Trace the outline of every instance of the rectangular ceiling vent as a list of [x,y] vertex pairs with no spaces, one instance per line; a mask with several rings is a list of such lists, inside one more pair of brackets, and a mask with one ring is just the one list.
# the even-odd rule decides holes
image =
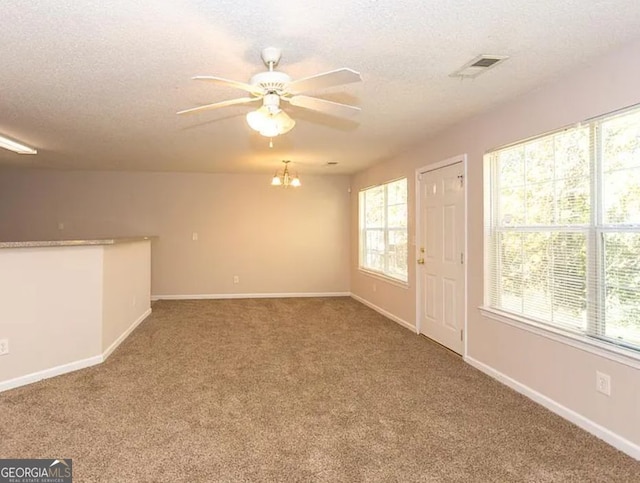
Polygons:
[[510,58],[507,56],[483,54],[476,57],[454,72],[450,74],[450,77],[470,78],[474,78]]

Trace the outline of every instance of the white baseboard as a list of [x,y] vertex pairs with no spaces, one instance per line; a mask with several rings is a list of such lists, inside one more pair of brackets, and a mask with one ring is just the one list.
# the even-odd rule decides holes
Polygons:
[[479,370],[539,404],[604,441],[635,459],[640,461],[640,446],[634,443],[578,413],[564,406],[550,398],[483,363],[471,357],[467,356],[463,358],[467,363]]
[[98,355],[92,357],[43,370],[1,382],[0,383],[0,392],[15,388],[53,377],[96,365],[104,361],[102,355]]
[[122,333],[102,354],[102,361],[106,360],[117,347],[136,329],[138,325],[142,322],[151,314],[152,310],[153,309],[149,308],[137,319],[133,322],[131,326]]
[[289,298],[312,297],[347,297],[352,294],[349,292],[310,292],[306,293],[249,293],[227,294],[197,294],[175,295],[152,295],[151,301],[166,300],[185,300],[208,299],[238,299],[261,298]]
[[77,361],[72,362],[15,378],[5,381],[0,382],[0,392],[12,389],[29,384],[89,367],[99,364],[105,361],[111,354],[131,333],[135,328],[151,314],[152,311],[150,307],[122,334],[101,354]]
[[412,324],[379,307],[371,302],[351,292],[351,297],[357,301],[365,305],[379,313],[413,332],[417,332],[415,325]]

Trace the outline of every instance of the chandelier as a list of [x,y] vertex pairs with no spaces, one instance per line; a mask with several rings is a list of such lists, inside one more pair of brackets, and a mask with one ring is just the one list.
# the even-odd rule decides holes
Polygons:
[[289,160],[283,160],[284,166],[284,170],[280,172],[276,172],[271,182],[271,186],[282,186],[286,188],[290,186],[295,187],[300,187],[301,183],[299,178],[297,174],[292,176],[289,172],[288,168]]

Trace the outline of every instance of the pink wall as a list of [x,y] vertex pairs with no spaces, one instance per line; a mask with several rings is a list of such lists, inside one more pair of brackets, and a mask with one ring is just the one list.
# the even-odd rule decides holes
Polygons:
[[[555,129],[640,102],[640,43],[633,43],[600,59],[594,65],[580,71],[572,72],[520,98],[429,137],[419,147],[355,175],[352,181],[351,212],[351,292],[412,325],[416,317],[415,269],[415,175],[418,168],[461,154],[468,154],[467,194],[468,200],[468,251],[467,255],[468,299],[467,357],[513,380],[640,446],[640,420],[637,413],[640,401],[640,371],[521,330],[483,317],[477,309],[483,302],[483,154],[492,148]],[[394,179],[405,175],[409,180],[409,229],[410,233],[409,288],[405,289],[376,280],[358,270],[358,229],[357,192],[364,187]],[[610,371],[619,391],[603,401],[595,391],[595,368],[599,367]],[[631,391],[619,390],[629,386],[635,388]],[[475,82],[485,82],[481,76]]]

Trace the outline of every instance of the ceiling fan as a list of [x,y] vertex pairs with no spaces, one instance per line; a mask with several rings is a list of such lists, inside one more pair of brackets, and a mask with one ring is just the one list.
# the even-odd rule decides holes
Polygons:
[[231,80],[215,76],[197,76],[192,79],[206,81],[247,91],[251,96],[228,100],[179,111],[179,115],[190,114],[235,105],[262,102],[262,106],[256,110],[248,113],[246,117],[249,126],[264,136],[271,137],[286,133],[294,127],[295,123],[281,107],[282,102],[334,116],[345,117],[353,115],[360,111],[359,107],[339,103],[301,94],[308,91],[362,81],[359,73],[351,69],[343,68],[296,80],[292,80],[286,73],[273,70],[281,59],[281,50],[274,47],[264,48],[260,56],[269,70],[254,75],[248,83]]

